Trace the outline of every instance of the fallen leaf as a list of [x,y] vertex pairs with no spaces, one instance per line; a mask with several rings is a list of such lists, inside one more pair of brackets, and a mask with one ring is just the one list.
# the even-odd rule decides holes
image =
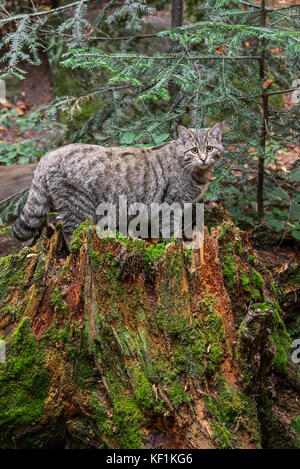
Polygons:
[[250,147],[247,152],[249,154],[253,153],[257,151],[257,148],[253,147]]
[[273,85],[274,81],[273,79],[268,79],[263,83],[262,87],[264,90],[268,89],[271,85],[272,83]]
[[219,46],[216,48],[215,47],[215,52],[219,53],[217,54],[222,54],[223,52],[223,46],[221,45]]
[[283,50],[281,48],[277,47],[275,48],[270,48],[270,52],[274,54],[282,54]]
[[290,261],[287,262],[283,264],[279,267],[274,269],[276,273],[280,274],[286,271],[289,267]]
[[26,103],[23,101],[20,100],[16,102],[16,104],[19,108],[24,109],[26,109]]

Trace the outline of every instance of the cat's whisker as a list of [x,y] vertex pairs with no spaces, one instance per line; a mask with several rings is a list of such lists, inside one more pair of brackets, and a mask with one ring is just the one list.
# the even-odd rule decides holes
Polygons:
[[189,163],[185,166],[185,169],[191,168],[192,166],[192,168],[196,167],[197,164],[193,161]]

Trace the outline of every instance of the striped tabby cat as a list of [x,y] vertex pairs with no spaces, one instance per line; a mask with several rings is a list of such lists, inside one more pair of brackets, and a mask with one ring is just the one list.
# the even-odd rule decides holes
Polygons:
[[128,203],[141,202],[148,206],[152,203],[194,202],[202,197],[208,185],[214,162],[223,155],[222,136],[222,123],[217,123],[212,128],[188,129],[182,126],[178,126],[178,139],[152,148],[127,148],[117,147],[109,148],[96,145],[82,144],[71,144],[49,152],[41,160],[35,172],[27,201],[19,217],[11,228],[15,238],[22,241],[30,240],[44,224],[49,211],[57,211],[63,216],[63,233],[68,246],[73,232],[90,215],[97,224],[96,209],[101,202],[118,203],[119,195],[127,195]]

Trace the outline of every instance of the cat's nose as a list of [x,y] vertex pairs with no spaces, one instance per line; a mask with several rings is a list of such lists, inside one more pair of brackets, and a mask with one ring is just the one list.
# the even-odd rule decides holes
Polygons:
[[201,154],[199,156],[201,161],[204,162],[205,162],[207,157],[206,154],[199,153]]

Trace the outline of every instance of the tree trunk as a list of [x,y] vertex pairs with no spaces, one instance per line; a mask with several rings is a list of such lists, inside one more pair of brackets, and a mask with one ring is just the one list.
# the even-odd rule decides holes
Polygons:
[[[171,17],[171,27],[177,27],[182,26],[183,20],[183,15],[184,5],[183,0],[172,0]],[[178,85],[177,86],[175,82],[170,82],[169,87],[169,93],[171,97],[172,103],[174,104],[180,89]]]
[[183,0],[172,0],[171,20],[171,27],[177,27],[182,25],[183,21]]
[[[264,169],[265,157],[266,141],[269,113],[268,95],[266,89],[264,89],[263,85],[265,78],[265,40],[263,37],[260,41],[260,50],[261,48],[259,63],[259,70],[260,78],[262,86],[262,125],[260,135],[260,149],[261,155],[259,156],[258,169],[257,201],[258,213],[258,219],[260,223],[264,223]],[[265,28],[266,22],[266,17],[267,13],[266,9],[265,0],[262,0],[261,5],[261,26]]]
[[[59,228],[49,240],[45,230],[34,247],[26,247],[17,255],[0,259],[0,337],[6,341],[6,364],[0,364],[0,448],[227,448],[296,447],[297,443],[293,424],[298,407],[297,381],[288,381],[290,343],[276,298],[269,271],[263,267],[245,235],[228,221],[205,235],[203,264],[199,265],[197,252],[185,251],[180,239],[161,250],[158,245],[148,246],[140,240],[99,240],[93,227],[87,221],[73,234],[71,254],[66,257]],[[288,403],[282,398],[288,390]]]

